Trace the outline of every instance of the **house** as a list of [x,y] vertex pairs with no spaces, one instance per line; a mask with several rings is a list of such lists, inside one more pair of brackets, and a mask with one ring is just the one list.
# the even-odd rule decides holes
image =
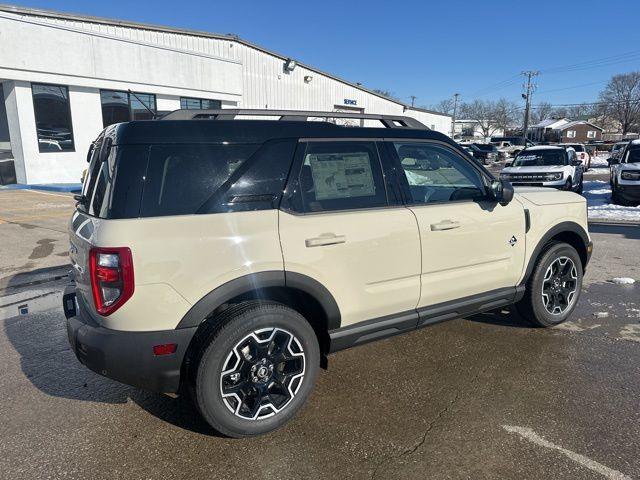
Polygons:
[[597,141],[601,141],[604,129],[590,122],[582,120],[571,121],[565,117],[561,119],[547,119],[529,128],[528,132],[528,136],[531,140],[541,142],[576,143],[587,143]]
[[483,125],[491,124],[488,120],[483,121],[468,119],[460,119],[455,121],[454,126],[454,139],[459,140],[474,140],[485,141],[486,138],[493,136],[504,136],[504,129],[493,126],[489,128],[489,136],[485,137],[483,130]]

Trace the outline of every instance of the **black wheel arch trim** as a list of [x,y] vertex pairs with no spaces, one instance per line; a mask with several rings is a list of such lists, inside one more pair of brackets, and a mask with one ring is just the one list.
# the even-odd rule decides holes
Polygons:
[[[539,257],[545,246],[551,239],[560,234],[568,232],[576,234],[579,236],[583,243],[586,254],[586,258],[583,264],[583,268],[585,268],[590,258],[590,249],[588,248],[591,243],[588,234],[582,226],[575,222],[567,221],[555,225],[548,230],[542,237],[536,246],[528,263],[521,285],[526,284],[532,272]],[[582,255],[580,251],[579,253],[582,260]]]
[[306,275],[294,272],[282,271],[263,271],[241,276],[219,286],[207,294],[192,306],[178,324],[176,329],[189,328],[197,326],[219,307],[233,298],[259,290],[272,287],[283,287],[301,291],[313,297],[323,309],[327,319],[327,325],[329,330],[340,328],[341,316],[338,305],[333,296],[320,282]]

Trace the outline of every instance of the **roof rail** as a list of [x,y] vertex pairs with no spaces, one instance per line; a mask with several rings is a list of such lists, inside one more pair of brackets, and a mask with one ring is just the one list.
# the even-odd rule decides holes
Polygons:
[[205,109],[201,110],[187,109],[180,109],[169,113],[160,118],[160,120],[190,120],[194,119],[215,120],[232,120],[239,116],[272,116],[279,117],[279,121],[306,121],[310,118],[318,118],[333,119],[337,118],[344,119],[376,120],[380,122],[387,128],[393,128],[428,129],[424,124],[413,118],[405,116],[393,115],[372,114],[345,112],[330,112],[283,110],[253,109]]

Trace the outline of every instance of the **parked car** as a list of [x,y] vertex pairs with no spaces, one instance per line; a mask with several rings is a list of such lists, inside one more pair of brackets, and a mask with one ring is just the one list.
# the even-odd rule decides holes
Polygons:
[[613,145],[611,149],[611,153],[609,159],[607,160],[610,165],[611,165],[611,160],[620,159],[622,152],[629,142],[630,141],[621,141],[623,142],[618,142]]
[[526,149],[519,153],[512,163],[506,165],[499,178],[510,181],[514,186],[520,185],[550,187],[582,193],[583,189],[583,163],[577,159],[575,151],[571,148],[567,148],[560,146],[534,146]]
[[511,144],[509,141],[503,141],[493,142],[492,140],[491,145],[495,146],[500,154],[502,155],[502,158],[506,158],[517,155],[521,151],[523,150],[523,147],[521,146]]
[[514,147],[510,153],[513,155],[515,155],[525,148],[537,145],[535,143],[527,139],[525,139],[521,136],[492,136],[491,139],[491,143],[505,142],[509,142],[512,147]]
[[640,139],[628,142],[619,158],[610,158],[610,182],[612,189],[612,200],[614,204],[629,205],[636,205],[640,204]]
[[471,145],[475,150],[474,156],[482,160],[484,165],[490,164],[499,160],[499,153],[497,149],[494,145],[488,144],[475,143]]
[[[525,318],[537,326],[555,326],[570,317],[578,301],[591,249],[584,198],[571,193],[536,189],[515,191],[507,181],[499,181],[469,157],[452,140],[410,118],[362,114],[362,120],[381,120],[387,128],[350,127],[302,120],[336,113],[253,110],[206,111],[208,119],[197,120],[197,110],[178,110],[157,121],[127,122],[106,127],[95,144],[81,196],[68,226],[73,283],[64,291],[63,302],[70,345],[81,363],[103,376],[156,392],[188,392],[205,420],[216,430],[233,438],[268,433],[291,419],[312,391],[320,366],[327,367],[329,353],[436,323],[514,304]],[[282,120],[236,120],[239,115],[278,117]],[[360,392],[345,393],[357,404]]]
[[565,148],[572,148],[576,153],[577,159],[581,161],[584,167],[585,171],[590,168],[591,158],[591,154],[587,150],[584,144],[576,143],[564,144]]

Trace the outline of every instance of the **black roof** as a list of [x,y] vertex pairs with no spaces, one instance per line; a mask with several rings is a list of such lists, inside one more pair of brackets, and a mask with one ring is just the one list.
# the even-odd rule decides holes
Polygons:
[[453,141],[444,134],[427,129],[405,128],[377,128],[342,126],[327,122],[316,122],[257,120],[152,120],[148,121],[135,121],[113,125],[105,130],[105,135],[112,137],[114,144],[157,144],[180,143],[252,143],[259,144],[271,139],[296,138],[366,138],[430,139],[442,141],[455,145]]

